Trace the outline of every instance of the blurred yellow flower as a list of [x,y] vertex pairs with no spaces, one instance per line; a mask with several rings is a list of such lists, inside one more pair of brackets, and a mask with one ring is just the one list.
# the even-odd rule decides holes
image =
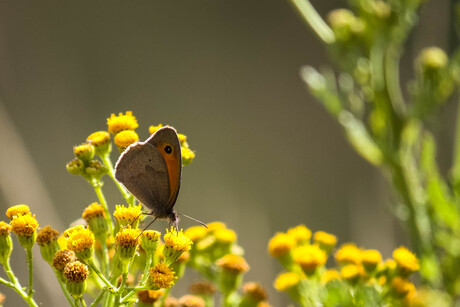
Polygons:
[[124,116],[123,112],[118,114],[120,115],[111,114],[111,117],[107,119],[108,131],[114,135],[115,135],[122,131],[127,130],[134,130],[138,128],[138,124],[136,118],[133,116],[131,111],[127,111]]

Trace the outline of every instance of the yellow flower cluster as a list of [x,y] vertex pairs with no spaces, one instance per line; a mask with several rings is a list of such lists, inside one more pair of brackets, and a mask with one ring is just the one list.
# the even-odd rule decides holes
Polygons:
[[[393,259],[389,259],[384,262],[379,251],[373,249],[365,250],[352,243],[345,243],[335,251],[334,257],[337,264],[336,268],[326,268],[327,257],[331,254],[337,240],[335,236],[321,231],[316,232],[313,236],[313,243],[310,243],[311,231],[303,225],[289,229],[286,233],[276,233],[268,243],[268,252],[274,257],[278,259],[280,263],[287,271],[280,274],[274,282],[275,289],[286,292],[293,300],[302,305],[310,305],[312,299],[317,298],[317,304],[324,304],[319,293],[329,293],[328,295],[334,296],[333,291],[327,292],[329,288],[341,289],[352,297],[351,293],[358,291],[374,291],[374,295],[382,302],[391,305],[397,305],[406,304],[410,299],[418,297],[416,288],[408,279],[411,274],[419,270],[419,263],[417,257],[405,247],[400,247],[394,250]],[[339,304],[347,305],[346,295],[342,294],[343,301]],[[326,296],[326,300],[333,300],[338,298],[331,298]],[[318,290],[317,294],[311,293]]]

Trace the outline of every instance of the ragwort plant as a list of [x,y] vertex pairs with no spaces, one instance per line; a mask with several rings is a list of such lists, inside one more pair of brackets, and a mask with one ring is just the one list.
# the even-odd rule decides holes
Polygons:
[[[399,67],[405,44],[418,19],[423,0],[348,0],[349,8],[337,9],[329,13],[325,23],[308,0],[291,0],[295,8],[326,46],[336,71],[327,68],[319,71],[309,66],[302,68],[301,75],[310,91],[341,126],[348,140],[357,152],[373,165],[382,170],[389,179],[399,200],[395,212],[407,227],[413,248],[419,257],[422,282],[436,289],[446,291],[458,301],[460,291],[460,108],[457,115],[457,130],[455,135],[452,165],[447,175],[440,173],[436,158],[436,142],[428,124],[443,105],[449,101],[454,94],[458,94],[460,49],[457,45],[450,55],[438,47],[429,47],[422,49],[414,61],[414,79],[409,81],[405,89],[401,88]],[[458,30],[460,6],[457,1],[451,1],[454,28]]]
[[[5,270],[9,280],[0,278],[0,284],[14,289],[29,306],[38,306],[33,296],[33,255],[32,248],[35,243],[39,245],[42,257],[51,267],[70,306],[102,306],[106,307],[127,306],[180,306],[213,307],[216,296],[220,292],[220,306],[237,307],[269,307],[266,290],[258,283],[252,282],[242,284],[244,273],[250,269],[243,256],[243,249],[237,245],[237,234],[221,222],[208,223],[207,228],[200,226],[191,227],[184,232],[173,227],[167,229],[161,241],[161,233],[154,230],[141,230],[139,226],[143,219],[142,206],[114,177],[114,169],[110,156],[112,149],[111,133],[118,150],[122,153],[129,145],[138,141],[136,118],[129,112],[111,115],[107,120],[108,130],[92,133],[83,144],[74,147],[75,158],[66,165],[68,171],[87,180],[94,189],[98,200],[85,208],[82,215],[85,223],[67,229],[61,234],[50,226],[40,229],[36,217],[25,204],[11,206],[6,213],[11,222],[0,222],[0,263]],[[23,287],[9,264],[13,243],[10,232],[16,233],[20,245],[26,250],[28,273],[27,288]],[[187,266],[195,270],[202,276],[202,280],[191,285],[189,293],[177,299],[169,295],[172,287],[184,274]],[[102,189],[104,176],[109,176],[118,188],[126,204],[115,206],[115,210],[111,213]],[[183,166],[191,163],[196,155],[190,148],[185,135],[179,134]],[[149,133],[154,133],[161,125],[149,127]],[[0,300],[3,305],[3,295]]]

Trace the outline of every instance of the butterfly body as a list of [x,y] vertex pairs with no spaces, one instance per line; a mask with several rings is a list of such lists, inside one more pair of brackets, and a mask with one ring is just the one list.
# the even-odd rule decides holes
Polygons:
[[138,142],[131,145],[124,151],[116,163],[115,172],[115,178],[125,186],[131,194],[135,196],[144,206],[151,210],[150,215],[160,219],[167,219],[177,227],[178,217],[174,207],[176,201],[179,193],[182,167],[181,152],[181,147],[176,130],[171,127],[161,127],[144,142]]

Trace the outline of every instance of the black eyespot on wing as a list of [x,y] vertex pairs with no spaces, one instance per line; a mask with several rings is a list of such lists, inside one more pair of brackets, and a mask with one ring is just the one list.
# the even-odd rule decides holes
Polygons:
[[167,154],[171,154],[172,152],[173,151],[171,146],[170,145],[166,145],[164,148],[164,150]]

